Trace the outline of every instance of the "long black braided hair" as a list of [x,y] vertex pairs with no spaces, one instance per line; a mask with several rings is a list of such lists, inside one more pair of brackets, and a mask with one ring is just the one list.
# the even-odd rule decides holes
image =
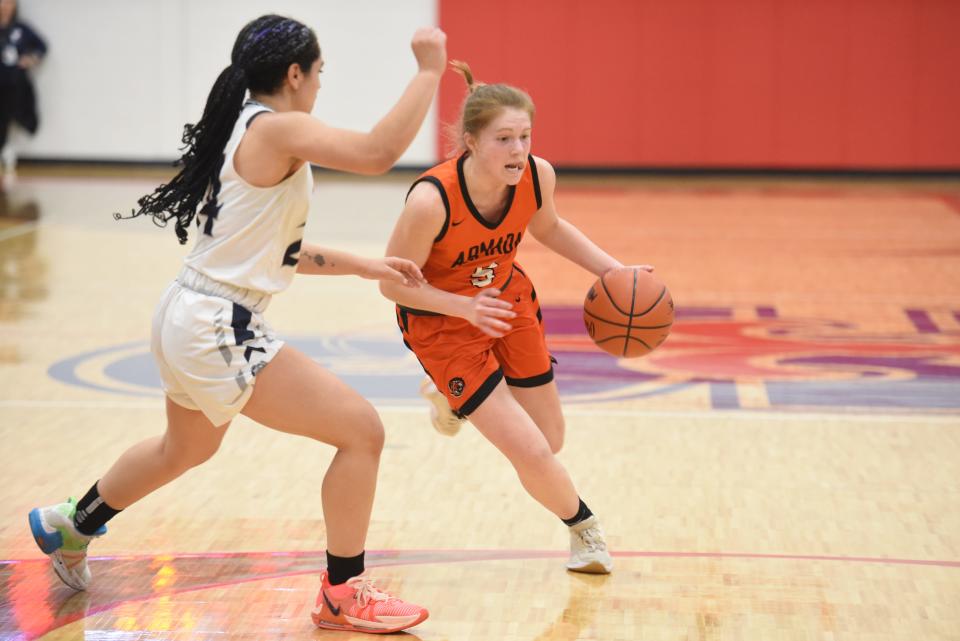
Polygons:
[[176,218],[175,230],[180,243],[186,244],[189,225],[195,216],[200,202],[218,177],[224,158],[223,152],[243,105],[246,92],[272,94],[280,88],[291,64],[296,63],[306,74],[321,55],[315,32],[296,20],[272,14],[262,16],[248,23],[239,33],[231,54],[231,64],[220,73],[209,94],[202,117],[198,123],[185,125],[182,140],[185,151],[176,165],[183,167],[174,178],[138,200],[139,208],[126,217],[115,213],[115,219],[149,215],[159,227]]

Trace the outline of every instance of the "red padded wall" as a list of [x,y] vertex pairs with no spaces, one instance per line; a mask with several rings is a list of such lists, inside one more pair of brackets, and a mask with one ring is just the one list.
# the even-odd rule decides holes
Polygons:
[[[560,166],[864,169],[960,169],[960,2],[952,0],[549,0],[466,2],[462,0],[439,0],[440,24],[448,33],[450,57],[468,61],[481,81],[514,83],[530,92],[539,109],[534,130],[534,151]],[[452,73],[446,76],[440,92],[441,121],[454,121],[464,94],[464,84]]]

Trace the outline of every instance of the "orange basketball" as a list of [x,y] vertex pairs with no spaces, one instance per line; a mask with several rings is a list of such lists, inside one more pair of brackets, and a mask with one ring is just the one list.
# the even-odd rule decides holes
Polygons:
[[674,306],[670,292],[656,276],[638,267],[624,267],[608,272],[595,282],[588,292],[584,302],[584,321],[588,334],[601,349],[615,356],[629,358],[642,356],[657,348],[668,337],[674,318]]

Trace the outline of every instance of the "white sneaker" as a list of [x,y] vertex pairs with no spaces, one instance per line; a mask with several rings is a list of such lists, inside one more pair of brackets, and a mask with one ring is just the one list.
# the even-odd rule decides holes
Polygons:
[[603,531],[596,516],[592,516],[570,527],[571,541],[571,554],[566,566],[569,571],[596,574],[607,574],[612,571],[613,563],[612,558],[607,549]]
[[431,422],[434,428],[441,434],[452,437],[458,433],[464,420],[456,415],[451,408],[446,397],[438,390],[431,379],[427,376],[421,384],[419,393],[431,403]]
[[42,551],[50,557],[55,571],[64,583],[75,590],[85,590],[91,581],[91,574],[87,562],[87,547],[92,539],[106,533],[106,526],[102,526],[93,536],[84,535],[75,528],[73,520],[76,509],[76,500],[71,498],[66,502],[56,505],[33,509],[29,515],[29,522],[34,539]]

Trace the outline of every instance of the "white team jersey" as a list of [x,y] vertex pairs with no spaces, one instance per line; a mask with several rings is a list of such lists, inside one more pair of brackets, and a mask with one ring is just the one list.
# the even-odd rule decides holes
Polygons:
[[196,243],[184,261],[187,266],[214,280],[241,288],[272,294],[282,291],[290,285],[296,271],[313,185],[312,172],[308,163],[277,185],[265,188],[252,186],[239,176],[234,166],[234,155],[251,119],[257,114],[270,109],[254,101],[247,101],[240,114],[231,136],[224,149],[224,161],[210,197],[206,199],[197,216],[198,230]]

